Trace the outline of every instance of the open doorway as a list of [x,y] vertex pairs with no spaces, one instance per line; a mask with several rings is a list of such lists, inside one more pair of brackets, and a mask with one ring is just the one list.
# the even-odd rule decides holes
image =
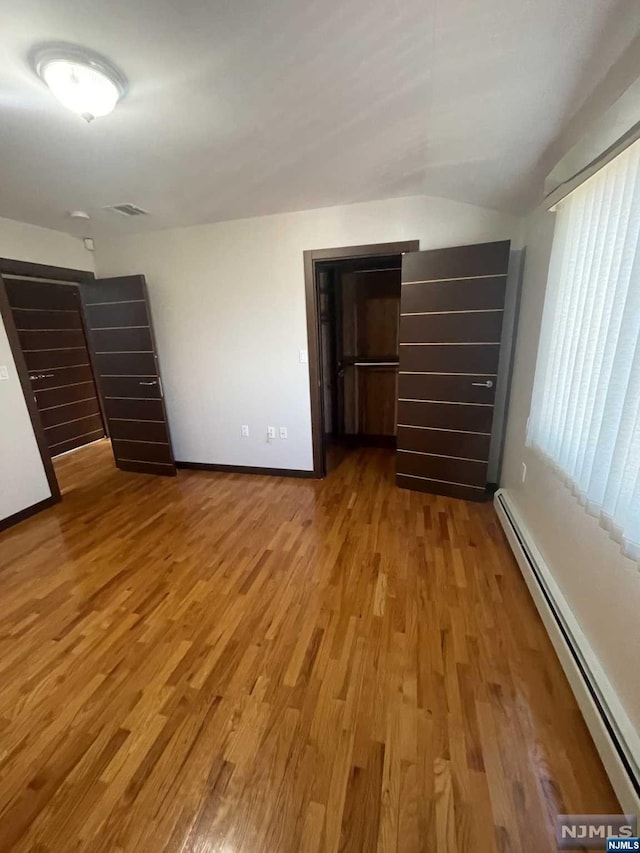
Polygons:
[[305,267],[313,434],[314,474],[323,477],[351,449],[363,447],[395,447],[397,417],[401,265],[402,253],[419,250],[418,240],[398,243],[380,244],[305,252]]
[[[176,469],[172,451],[144,275],[97,280],[93,273],[0,258],[0,310],[53,500],[60,500],[61,493],[54,462],[64,454],[89,452],[87,445],[100,441],[106,445],[119,469],[141,473],[175,475]],[[81,470],[75,480],[83,479]]]

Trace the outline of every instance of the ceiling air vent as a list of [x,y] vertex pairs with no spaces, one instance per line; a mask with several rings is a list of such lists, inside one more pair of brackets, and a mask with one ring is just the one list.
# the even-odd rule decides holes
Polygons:
[[124,216],[130,217],[150,215],[147,211],[131,203],[125,203],[106,207],[105,209],[112,211]]

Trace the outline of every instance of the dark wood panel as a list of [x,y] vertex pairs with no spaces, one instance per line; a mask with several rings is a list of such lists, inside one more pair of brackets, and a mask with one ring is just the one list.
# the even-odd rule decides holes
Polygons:
[[37,330],[44,329],[48,330],[57,329],[81,329],[82,325],[79,311],[54,311],[31,309],[22,309],[16,308],[12,310],[17,330]]
[[127,276],[114,278],[100,279],[85,286],[83,292],[86,305],[98,303],[112,303],[120,301],[142,300],[146,299],[144,280],[143,276]]
[[421,426],[432,426],[440,428],[480,432],[490,432],[493,418],[493,407],[476,405],[437,403],[413,402],[400,399],[398,405],[398,423]]
[[82,366],[52,368],[45,372],[40,371],[31,371],[29,375],[32,383],[32,387],[35,392],[44,389],[54,388],[74,383],[89,381],[93,382],[93,375],[89,363]]
[[374,367],[357,369],[359,415],[358,419],[359,425],[358,434],[373,436],[395,436],[396,424],[397,379],[397,371],[393,368]]
[[137,420],[161,421],[165,418],[161,400],[157,399],[151,399],[147,400],[119,399],[105,398],[105,405],[108,418],[121,418]]
[[399,425],[397,434],[398,446],[404,449],[473,459],[488,460],[491,439],[489,435],[485,435],[437,429],[412,428]]
[[346,329],[346,322],[349,318],[354,323],[353,338],[355,345],[354,353],[363,358],[380,359],[383,353],[397,353],[400,304],[400,269],[382,272],[364,273],[342,277],[342,285],[343,297],[347,295],[346,285],[351,277],[355,286],[352,292],[352,305],[345,305],[343,300],[343,320]]
[[168,442],[169,438],[164,421],[153,422],[149,421],[136,421],[120,420],[116,418],[111,418],[110,422],[111,438],[127,439],[131,441],[161,441]]
[[402,312],[407,313],[427,310],[436,311],[477,310],[503,308],[506,284],[506,274],[489,278],[466,279],[416,284],[407,284],[402,291]]
[[155,359],[153,353],[121,353],[117,354],[114,353],[110,354],[96,354],[96,361],[100,376],[109,375],[146,376],[155,375],[156,367]]
[[153,348],[149,327],[141,328],[114,328],[106,330],[94,330],[92,334],[95,349],[97,353],[106,352],[151,352]]
[[414,371],[456,373],[497,373],[500,347],[495,345],[483,344],[475,345],[471,344],[457,345],[434,344],[425,346],[417,345],[400,345],[400,371]]
[[59,443],[68,441],[78,436],[82,436],[94,432],[99,432],[103,433],[102,421],[99,413],[73,422],[49,428],[45,428],[45,435],[50,447],[56,447]]
[[146,304],[144,301],[123,303],[87,305],[86,309],[91,328],[95,330],[99,329],[148,325],[149,321]]
[[24,279],[5,279],[5,285],[9,301],[12,308],[31,308],[53,310],[77,310],[80,304],[78,291],[76,285],[70,285],[36,282]]
[[50,427],[79,419],[94,414],[99,414],[100,411],[98,401],[94,396],[88,399],[65,404],[51,408],[40,410],[43,425],[46,431]]
[[116,439],[112,441],[115,451],[117,460],[123,459],[127,459],[132,461],[169,463],[173,462],[169,444],[162,444],[146,443],[142,441],[135,441]]
[[48,390],[36,390],[35,387],[38,383],[34,381],[34,390],[40,410],[48,409],[53,407],[85,400],[88,398],[95,399],[94,387],[92,380],[60,387],[52,388]]
[[110,421],[110,433],[112,439],[124,439],[140,441],[145,441],[168,442],[168,436],[166,426],[164,422],[156,422],[132,420],[112,419]]
[[[399,374],[399,397],[406,398],[466,402],[489,403],[494,403],[496,377],[484,375],[477,376],[473,375],[419,374]],[[487,381],[494,383],[491,388],[481,387]]]
[[98,440],[104,437],[104,429],[100,429],[86,434],[76,436],[70,440],[61,442],[49,448],[53,457],[58,456],[64,453],[90,443]]
[[409,253],[403,256],[402,265],[402,282],[473,277],[484,275],[495,275],[506,274],[508,268],[510,245],[509,240],[500,242],[486,243],[440,249],[424,252]]
[[107,376],[102,379],[102,386],[104,395],[108,397],[127,397],[156,399],[160,399],[160,386],[158,378],[154,376],[118,377],[111,377]]
[[500,342],[502,323],[502,311],[497,312],[483,312],[439,314],[430,314],[406,316],[402,316],[400,322],[400,339],[403,343],[418,342]]
[[488,496],[486,490],[481,488],[475,488],[471,486],[457,485],[424,479],[401,474],[397,474],[396,483],[398,487],[421,492],[472,501],[482,501],[486,500]]
[[45,350],[72,348],[76,348],[80,347],[86,350],[86,344],[83,329],[73,329],[35,330],[23,330],[19,332],[19,338],[24,351]]
[[29,371],[46,371],[52,368],[65,367],[88,364],[88,357],[86,347],[80,347],[76,349],[52,350],[44,350],[32,352],[24,352],[25,360]]
[[487,462],[483,461],[479,462],[436,456],[426,455],[400,450],[397,455],[397,473],[424,477],[457,483],[484,487],[486,484]]

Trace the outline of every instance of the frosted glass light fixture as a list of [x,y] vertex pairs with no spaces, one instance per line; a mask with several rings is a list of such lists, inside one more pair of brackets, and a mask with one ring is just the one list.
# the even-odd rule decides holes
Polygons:
[[127,82],[123,74],[105,58],[82,48],[71,45],[49,45],[37,49],[33,55],[33,62],[36,72],[47,85],[56,98],[66,107],[89,122],[98,117],[106,116],[113,111],[118,102],[126,94]]

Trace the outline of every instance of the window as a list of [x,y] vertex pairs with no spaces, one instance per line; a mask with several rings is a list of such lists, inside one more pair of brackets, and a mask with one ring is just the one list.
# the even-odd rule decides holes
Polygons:
[[606,529],[622,543],[626,555],[640,560],[640,142],[636,142],[558,204],[527,442],[552,463],[590,513],[598,516]]

